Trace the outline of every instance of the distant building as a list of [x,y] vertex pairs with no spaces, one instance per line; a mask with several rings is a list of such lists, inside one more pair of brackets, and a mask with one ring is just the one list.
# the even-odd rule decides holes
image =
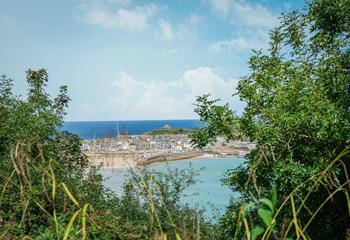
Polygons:
[[169,125],[168,124],[164,125],[161,129],[169,129],[173,128]]

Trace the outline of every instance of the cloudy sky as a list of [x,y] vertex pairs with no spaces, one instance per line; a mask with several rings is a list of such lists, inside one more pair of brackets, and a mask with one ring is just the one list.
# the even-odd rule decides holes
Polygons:
[[68,85],[71,101],[66,120],[178,119],[198,118],[193,112],[193,105],[196,96],[208,93],[229,103],[236,112],[240,113],[244,105],[237,97],[232,97],[239,78],[247,74],[249,70],[246,63],[251,53],[251,49],[266,49],[268,38],[268,31],[277,25],[280,13],[302,8],[305,4],[300,0],[181,0],[164,1],[110,0],[62,0],[58,1],[36,0],[27,1],[17,0],[0,1],[0,74],[5,74],[15,80],[15,93],[25,95],[26,86],[25,75],[26,69],[47,68],[49,75],[49,94],[56,95],[59,85]]

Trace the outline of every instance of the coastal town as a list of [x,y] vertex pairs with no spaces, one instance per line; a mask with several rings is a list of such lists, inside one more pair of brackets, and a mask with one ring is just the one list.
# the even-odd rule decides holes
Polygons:
[[88,157],[89,163],[105,167],[131,167],[143,165],[147,165],[153,163],[200,157],[206,156],[211,157],[238,156],[246,154],[256,146],[250,142],[234,141],[227,142],[223,137],[218,137],[215,143],[200,150],[193,147],[191,143],[191,139],[187,133],[181,133],[182,129],[175,133],[169,125],[165,125],[161,130],[161,134],[153,134],[156,132],[149,132],[144,134],[132,135],[118,135],[114,137],[91,140],[84,140],[81,147],[83,151]]

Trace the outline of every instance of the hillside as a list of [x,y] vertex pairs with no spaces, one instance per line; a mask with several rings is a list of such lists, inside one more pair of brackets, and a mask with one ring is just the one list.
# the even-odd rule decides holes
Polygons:
[[189,129],[177,128],[173,128],[168,125],[165,125],[164,127],[150,131],[146,132],[146,134],[155,135],[173,134],[189,134],[194,130]]

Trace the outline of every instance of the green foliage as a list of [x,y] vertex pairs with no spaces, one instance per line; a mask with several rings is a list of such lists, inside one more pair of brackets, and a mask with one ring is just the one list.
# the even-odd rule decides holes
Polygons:
[[[247,157],[247,163],[239,168],[228,172],[225,181],[234,191],[240,192],[240,199],[233,201],[217,227],[204,219],[202,212],[181,203],[180,198],[185,188],[194,183],[196,173],[192,171],[175,171],[165,174],[145,170],[132,174],[124,186],[124,194],[120,197],[103,187],[102,178],[97,169],[87,165],[86,158],[80,150],[80,140],[77,136],[58,130],[62,123],[69,100],[66,87],[62,86],[57,97],[51,99],[45,90],[48,80],[48,75],[45,69],[27,71],[28,90],[26,99],[12,94],[12,80],[3,75],[0,79],[0,218],[5,223],[0,226],[0,239],[11,239],[196,239],[284,239],[288,237],[308,239],[345,239],[349,223],[349,159],[350,119],[350,5],[348,0],[314,0],[308,5],[307,12],[294,12],[282,16],[280,26],[271,32],[269,52],[255,51],[249,62],[251,73],[240,80],[237,90],[241,99],[247,103],[242,117],[237,117],[228,105],[220,105],[217,100],[211,100],[209,94],[198,98],[196,112],[208,126],[192,134],[194,144],[201,148],[214,141],[217,136],[225,136],[227,141],[237,139],[249,139],[258,145]],[[267,198],[272,186],[276,186]]]
[[[60,178],[58,174],[62,171],[58,162],[53,160],[47,161],[41,156],[33,160],[26,151],[26,145],[20,143],[12,156],[14,171],[7,177],[5,185],[1,184],[2,190],[0,201],[0,216],[5,220],[5,224],[0,230],[0,238],[15,238],[29,236],[34,239],[146,239],[154,239],[158,236],[166,236],[170,239],[216,239],[218,232],[214,225],[204,219],[203,212],[192,208],[180,202],[180,198],[187,187],[195,183],[195,177],[199,173],[191,169],[185,170],[169,170],[166,174],[145,169],[131,173],[124,185],[124,194],[118,198],[114,194],[103,188],[100,176],[92,168],[81,180],[69,177]],[[62,183],[61,179],[68,181]]]
[[19,141],[24,139],[28,141],[44,143],[49,141],[49,136],[55,136],[58,128],[61,125],[69,99],[67,95],[67,89],[65,86],[61,86],[59,95],[53,100],[50,97],[45,91],[46,84],[48,79],[48,75],[44,69],[34,71],[29,69],[27,72],[27,81],[29,86],[26,100],[22,100],[19,96],[13,96],[12,91],[12,80],[2,76],[0,85],[1,89],[0,107],[2,119],[0,127],[1,149],[7,148],[7,150],[15,145]]
[[[350,152],[350,148],[346,148],[324,170],[308,179],[296,188],[287,196],[283,200],[278,206],[274,204],[277,195],[275,187],[272,190],[270,198],[262,198],[255,203],[246,204],[242,212],[239,213],[245,224],[245,230],[247,239],[254,239],[261,235],[260,240],[274,239],[311,239],[307,231],[310,226],[319,216],[330,201],[333,201],[335,196],[339,196],[345,195],[348,213],[345,213],[344,216],[349,216],[350,208],[350,200],[348,190],[350,179],[348,179],[343,183],[338,182],[338,183],[327,184],[326,182],[332,179],[329,175],[333,168],[336,168],[338,163],[342,161],[343,157],[348,156]],[[304,198],[298,204],[295,200],[295,197],[299,195],[298,191],[303,191],[303,185],[310,185],[310,188]],[[285,208],[290,208],[289,212],[293,213],[291,218],[280,218],[279,215],[283,213]],[[313,212],[310,206],[312,206],[314,197],[314,194],[321,202]],[[319,188],[323,188],[328,191],[328,195],[324,199],[320,199]],[[306,221],[300,218],[305,218],[303,211],[307,210],[310,213]],[[262,221],[265,226],[258,225],[260,219]],[[254,216],[256,211],[259,219]],[[283,221],[283,223],[279,223],[275,221]]]
[[[80,197],[78,193],[82,185],[91,180],[84,178],[84,172],[88,172],[85,155],[80,151],[80,139],[73,134],[61,132],[57,129],[61,126],[69,99],[66,86],[60,87],[59,95],[52,100],[46,90],[48,75],[45,69],[36,71],[29,69],[27,75],[28,90],[26,99],[12,94],[12,80],[3,75],[0,81],[0,114],[1,118],[0,125],[0,186],[3,191],[1,201],[0,216],[6,223],[5,236],[32,234],[37,235],[37,233],[50,226],[52,219],[47,216],[57,213],[56,230],[60,232],[58,221],[61,220],[61,226],[69,216],[67,198],[60,196],[55,190],[63,186],[73,194]],[[95,181],[90,181],[94,188],[100,184]],[[54,204],[58,200],[65,210]],[[81,200],[88,200],[89,197],[81,197]],[[46,216],[41,211],[46,211]],[[51,205],[48,210],[47,205]],[[47,228],[46,232],[51,231]]]
[[128,224],[122,225],[122,239],[131,239],[130,236],[137,235],[139,239],[152,239],[156,236],[165,235],[170,239],[175,239],[177,234],[182,239],[215,239],[218,234],[214,225],[204,219],[203,215],[203,211],[191,208],[180,201],[185,189],[196,182],[195,178],[199,172],[192,169],[180,170],[176,169],[172,170],[168,169],[165,173],[155,171],[144,168],[137,172],[133,172],[123,186],[124,194],[119,200],[118,215]]
[[145,169],[138,173],[132,173],[124,186],[124,193],[120,198],[102,185],[103,179],[97,168],[88,166],[86,157],[80,150],[81,141],[77,135],[59,131],[69,99],[66,86],[61,87],[59,95],[52,100],[45,90],[48,79],[48,73],[42,69],[37,71],[27,70],[28,91],[27,99],[12,95],[12,81],[4,76],[0,80],[0,157],[0,220],[4,222],[0,227],[0,239],[163,239],[215,239],[217,235],[215,226],[204,219],[203,212],[189,207],[179,201],[184,189],[194,183],[196,174],[193,170],[183,171],[171,171],[165,174]]
[[[27,235],[46,239],[50,236],[55,236],[54,238],[60,239],[81,227],[75,225],[73,220],[85,218],[88,211],[89,204],[80,204],[72,194],[72,190],[76,190],[76,187],[70,188],[60,180],[69,180],[70,186],[73,182],[74,178],[65,177],[63,178],[59,176],[60,171],[57,162],[52,160],[46,161],[42,154],[36,158],[32,158],[27,145],[23,144],[18,144],[11,156],[13,170],[10,175],[6,176],[6,184],[1,184],[2,193],[0,203],[0,215],[5,223],[0,230],[1,238],[16,238]],[[81,233],[77,232],[75,236],[81,236]],[[82,226],[86,227],[86,221]],[[68,224],[69,219],[72,219]],[[57,170],[55,173],[53,169]]]
[[[242,133],[245,137],[257,144],[256,148],[247,157],[247,164],[238,169],[229,172],[225,181],[232,189],[241,192],[242,202],[249,202],[267,193],[273,184],[279,191],[279,202],[298,186],[311,177],[326,168],[330,161],[336,157],[350,142],[350,66],[350,40],[349,1],[345,0],[330,1],[326,0],[314,0],[308,5],[307,12],[294,12],[282,16],[280,26],[271,31],[269,48],[268,52],[255,51],[249,62],[250,74],[240,80],[237,90],[240,99],[247,103],[242,117],[238,119],[227,106],[218,106],[216,101],[209,101],[206,95],[198,99],[197,112],[202,120],[208,123],[208,127],[194,135],[194,143],[201,147],[214,140],[218,136],[223,135],[230,139],[237,137],[232,132]],[[346,199],[342,196],[336,196],[333,202],[328,204],[317,218],[324,223],[321,230],[316,223],[308,228],[308,234],[314,239],[343,239],[350,220],[346,210]],[[319,188],[309,201],[308,209],[298,216],[303,224],[328,195],[330,190],[337,186],[330,184],[330,189]],[[350,169],[348,157],[344,156],[344,160],[331,170],[331,182],[346,182],[347,173]],[[311,187],[307,183],[295,196],[295,204],[299,204]],[[290,209],[284,209],[280,217],[288,219],[293,216]],[[267,223],[270,218],[265,210],[261,210],[259,215],[264,216],[263,221]],[[223,126],[231,131],[222,131]],[[221,113],[212,110],[220,108]],[[232,224],[225,227],[232,229]],[[225,217],[230,218],[230,213]]]
[[202,96],[197,97],[197,102],[195,112],[200,116],[200,120],[208,125],[204,128],[201,128],[191,134],[192,139],[192,144],[200,148],[201,148],[215,141],[217,136],[225,136],[227,141],[239,138],[238,137],[237,129],[238,119],[234,114],[234,112],[230,109],[228,104],[221,106],[216,103],[220,101],[218,99],[212,100],[210,98],[210,94]]
[[163,128],[154,130],[151,131],[146,133],[146,134],[157,135],[174,134],[189,134],[193,131],[189,129],[175,128],[161,129]]

